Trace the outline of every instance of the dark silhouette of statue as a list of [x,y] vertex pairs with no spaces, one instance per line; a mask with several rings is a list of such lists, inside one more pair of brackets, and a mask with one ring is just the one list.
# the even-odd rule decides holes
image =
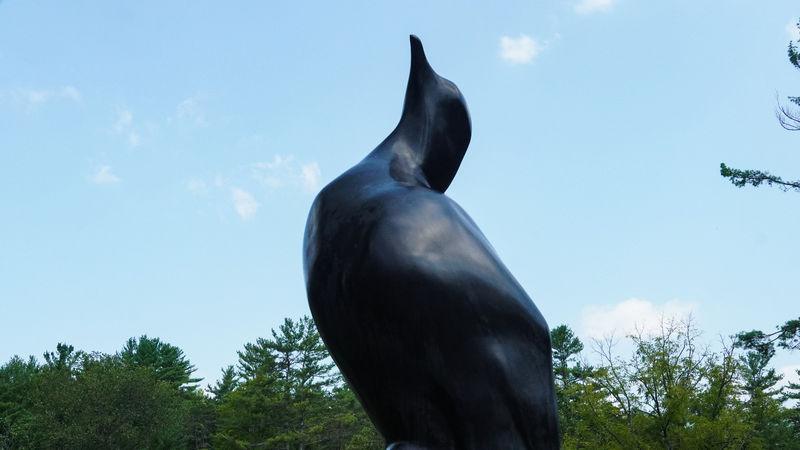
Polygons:
[[456,174],[471,138],[471,126],[466,104],[457,86],[433,72],[419,39],[411,35],[411,67],[401,120],[394,130],[374,151],[323,189],[312,206],[305,231],[304,262],[309,304],[318,329],[332,356],[391,449],[550,449],[559,447],[549,331],[544,318],[467,213],[444,194]]

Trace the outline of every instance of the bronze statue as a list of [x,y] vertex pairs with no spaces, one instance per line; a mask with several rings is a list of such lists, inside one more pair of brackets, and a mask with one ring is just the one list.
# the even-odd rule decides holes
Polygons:
[[420,40],[411,35],[411,67],[402,116],[396,128],[375,150],[320,191],[311,209],[305,234],[304,261],[308,299],[316,324],[335,361],[391,449],[555,449],[559,444],[549,329],[543,317],[468,214],[444,194],[456,174],[471,138],[471,124],[464,98],[453,83],[437,75],[429,65]]

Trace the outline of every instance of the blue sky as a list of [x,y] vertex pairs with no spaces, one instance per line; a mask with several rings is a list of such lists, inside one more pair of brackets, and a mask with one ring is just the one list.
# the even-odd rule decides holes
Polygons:
[[[641,0],[370,2],[75,2],[7,0],[0,2],[0,352],[0,362],[15,354],[40,354],[62,340],[82,349],[115,352],[129,336],[155,335],[183,348],[208,382],[216,378],[222,366],[236,362],[236,351],[283,320],[307,313],[301,262],[302,231],[315,192],[378,145],[399,119],[408,68],[408,33],[421,36],[434,69],[460,86],[472,113],[474,141],[448,194],[471,214],[552,325],[567,323],[587,339],[665,315],[692,313],[710,343],[741,329],[769,328],[799,314],[800,195],[771,189],[737,189],[718,176],[718,163],[800,177],[800,135],[781,130],[774,116],[777,95],[800,95],[800,75],[786,60],[786,46],[800,9],[795,1],[647,2]],[[776,362],[784,368],[798,363],[797,355],[781,355]]]

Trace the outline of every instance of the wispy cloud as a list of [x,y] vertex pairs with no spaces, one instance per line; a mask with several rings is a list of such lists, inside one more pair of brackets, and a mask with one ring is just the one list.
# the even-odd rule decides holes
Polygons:
[[185,186],[186,190],[195,195],[203,195],[211,193],[216,190],[217,191],[222,190],[226,192],[229,190],[227,181],[221,175],[217,175],[212,178],[206,180],[201,178],[194,177],[185,181]]
[[796,41],[800,41],[800,26],[799,28],[796,19],[791,21],[786,25],[785,29],[791,40]]
[[598,12],[606,12],[612,9],[617,0],[580,0],[574,7],[574,11],[579,14],[590,14]]
[[260,205],[252,194],[240,188],[235,187],[231,189],[231,196],[235,210],[242,220],[247,220],[253,217],[256,213]]
[[118,176],[113,173],[111,167],[107,165],[104,165],[99,167],[95,173],[89,177],[90,181],[93,183],[101,185],[114,184],[120,182],[121,180]]
[[208,186],[206,182],[200,179],[194,178],[186,181],[186,187],[191,193],[196,194],[202,194],[208,191]]
[[253,163],[252,168],[253,177],[262,184],[271,189],[286,188],[299,188],[311,193],[315,192],[319,187],[321,176],[321,171],[318,163],[313,161],[305,164],[298,163],[292,155],[274,155],[271,161],[259,162]]
[[601,339],[612,335],[621,336],[631,334],[637,331],[649,332],[657,330],[660,325],[662,319],[683,318],[693,314],[696,310],[696,304],[678,300],[674,300],[661,304],[657,304],[650,301],[636,298],[632,298],[612,305],[591,305],[583,308],[581,315],[581,331],[583,335],[590,338]]
[[72,86],[65,86],[59,91],[58,95],[62,98],[68,99],[76,102],[80,102],[82,100],[82,96],[79,90]]
[[134,125],[132,111],[125,109],[121,109],[117,111],[117,117],[113,127],[114,131],[118,134],[124,136],[131,147],[137,147],[140,143],[140,136]]
[[131,112],[127,110],[119,110],[117,114],[117,119],[114,125],[115,132],[121,133],[129,129],[132,125],[133,117]]
[[206,126],[207,122],[204,110],[202,106],[202,98],[199,94],[194,96],[190,96],[179,103],[176,109],[176,115],[178,119],[190,122],[198,126]]
[[82,95],[76,87],[72,86],[63,86],[63,87],[52,89],[37,89],[21,88],[13,89],[0,93],[0,98],[7,98],[17,103],[24,105],[29,112],[47,103],[55,101],[67,101],[77,103],[82,101]]
[[253,177],[266,186],[274,189],[282,187],[292,182],[296,175],[294,160],[293,155],[278,155],[273,156],[272,161],[258,162],[252,164],[253,170]]
[[311,162],[313,163],[306,164],[301,167],[301,171],[302,183],[306,191],[311,192],[315,192],[319,188],[321,173],[319,166],[316,162]]
[[274,198],[277,191],[315,193],[321,186],[321,171],[318,162],[298,163],[293,155],[275,155],[269,160],[247,164],[233,170],[206,177],[193,177],[185,180],[185,189],[195,197],[210,199],[224,199],[226,205],[232,200],[234,210],[241,219],[247,220],[255,216],[264,199]]
[[542,44],[534,39],[521,33],[518,37],[502,36],[500,40],[500,57],[504,60],[512,64],[527,64],[532,62],[541,52],[543,48]]

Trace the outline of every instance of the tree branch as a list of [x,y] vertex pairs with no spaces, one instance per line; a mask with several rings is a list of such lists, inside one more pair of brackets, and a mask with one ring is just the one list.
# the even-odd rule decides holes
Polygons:
[[722,177],[727,178],[737,187],[743,187],[749,184],[756,187],[764,183],[771,186],[776,185],[784,191],[795,190],[800,191],[800,180],[794,181],[785,181],[780,177],[773,175],[766,171],[750,170],[743,170],[731,168],[721,162],[720,169],[720,173]]

